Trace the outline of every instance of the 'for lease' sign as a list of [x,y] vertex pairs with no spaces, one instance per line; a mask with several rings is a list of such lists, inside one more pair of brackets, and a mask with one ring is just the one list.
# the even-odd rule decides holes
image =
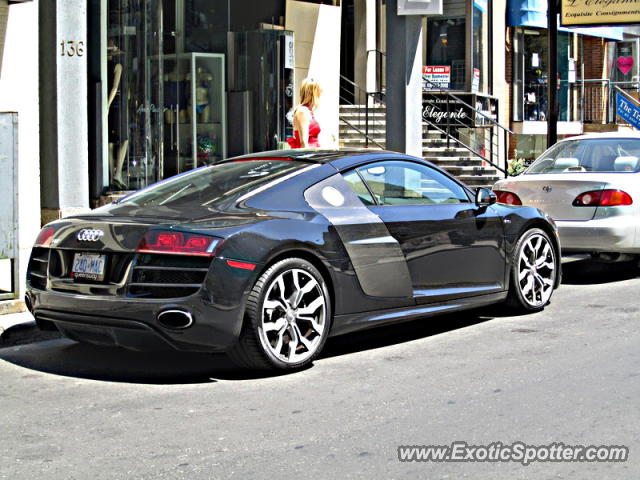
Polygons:
[[423,82],[423,90],[432,90],[449,89],[451,74],[451,66],[423,66],[422,70]]

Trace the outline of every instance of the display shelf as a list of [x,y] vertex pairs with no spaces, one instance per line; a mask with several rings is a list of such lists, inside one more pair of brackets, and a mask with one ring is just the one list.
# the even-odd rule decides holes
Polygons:
[[[213,156],[220,159],[226,158],[227,154],[226,96],[225,89],[225,56],[221,54],[195,53],[186,53],[150,58],[150,70],[159,72],[157,80],[162,86],[162,94],[158,101],[164,106],[164,129],[163,174],[180,173],[188,168],[193,168],[209,163]],[[187,156],[191,162],[186,161]]]

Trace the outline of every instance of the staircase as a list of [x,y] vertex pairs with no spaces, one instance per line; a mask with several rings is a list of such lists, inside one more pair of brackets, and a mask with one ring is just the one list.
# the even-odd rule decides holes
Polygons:
[[[483,166],[482,158],[475,156],[468,150],[460,146],[456,147],[452,141],[448,149],[445,134],[430,129],[423,123],[423,148],[422,155],[424,159],[437,165],[453,175],[470,187],[492,187],[495,182],[502,178],[502,174],[492,166]],[[369,107],[368,146],[365,135],[366,127],[366,110],[364,105],[340,105],[340,128],[339,133],[341,146],[351,148],[384,148],[386,137],[386,114],[384,106]]]

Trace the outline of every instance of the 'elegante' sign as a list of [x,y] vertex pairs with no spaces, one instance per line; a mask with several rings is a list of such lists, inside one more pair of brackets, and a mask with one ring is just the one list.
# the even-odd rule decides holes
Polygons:
[[561,0],[561,24],[566,26],[589,25],[608,25],[640,23],[640,0]]

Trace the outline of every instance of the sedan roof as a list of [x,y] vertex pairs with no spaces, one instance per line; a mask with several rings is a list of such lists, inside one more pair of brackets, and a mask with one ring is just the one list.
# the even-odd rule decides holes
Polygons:
[[616,132],[607,132],[591,133],[577,136],[573,136],[565,138],[559,141],[582,140],[588,140],[613,138],[632,139],[636,139],[640,140],[640,132],[634,131],[618,131]]

